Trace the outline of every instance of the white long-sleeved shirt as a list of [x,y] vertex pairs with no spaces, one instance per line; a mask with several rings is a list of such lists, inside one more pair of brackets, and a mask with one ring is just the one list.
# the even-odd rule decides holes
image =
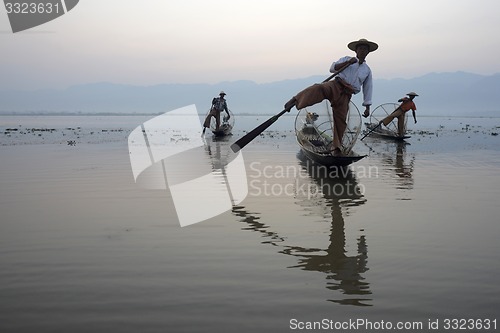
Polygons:
[[[368,106],[372,104],[372,94],[373,90],[372,73],[370,67],[364,61],[360,66],[359,62],[354,63],[349,66],[337,75],[343,80],[354,88],[354,93],[357,94],[363,89],[363,106]],[[347,56],[341,58],[337,61],[332,64],[330,68],[330,72],[335,72],[335,68],[334,68],[336,64],[345,62],[351,59],[353,57]]]

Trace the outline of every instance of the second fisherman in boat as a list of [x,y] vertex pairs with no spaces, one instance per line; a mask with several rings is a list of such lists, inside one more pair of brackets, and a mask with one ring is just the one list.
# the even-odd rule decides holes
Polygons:
[[416,112],[416,106],[412,99],[419,95],[414,92],[410,92],[406,96],[397,101],[402,103],[398,108],[386,117],[379,122],[385,126],[387,126],[393,119],[397,118],[398,120],[397,125],[398,123],[398,133],[399,137],[403,137],[405,134],[405,113],[412,109],[413,120],[414,118],[414,123],[417,123],[416,115],[415,110]]
[[342,156],[342,140],[347,124],[347,116],[349,108],[349,103],[353,94],[356,94],[363,90],[363,105],[365,108],[364,117],[368,117],[370,112],[370,106],[372,103],[373,82],[371,69],[366,63],[365,59],[369,53],[377,50],[378,46],[376,43],[362,39],[349,43],[348,48],[356,53],[356,57],[344,56],[331,65],[330,72],[335,72],[342,71],[336,76],[335,80],[313,85],[300,92],[284,105],[285,110],[290,111],[294,106],[299,109],[314,105],[326,99],[330,101],[333,112],[333,120],[334,124],[332,152],[336,156]]
[[211,117],[214,117],[216,121],[216,131],[218,131],[220,126],[220,112],[225,111],[228,115],[224,117],[226,121],[230,119],[230,114],[227,105],[227,103],[224,97],[227,94],[223,91],[221,91],[218,97],[214,97],[212,101],[211,109],[204,122],[203,126],[203,130],[202,134],[206,133],[205,132],[206,128],[210,127]]

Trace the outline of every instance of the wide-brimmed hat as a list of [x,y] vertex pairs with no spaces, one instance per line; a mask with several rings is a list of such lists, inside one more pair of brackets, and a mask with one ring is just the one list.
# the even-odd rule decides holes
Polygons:
[[355,51],[358,45],[368,45],[369,49],[369,52],[372,52],[378,49],[378,44],[375,43],[367,40],[368,39],[358,39],[360,40],[351,42],[347,45],[350,50]]
[[420,96],[416,93],[414,92],[410,92],[405,95],[412,96]]
[[222,91],[218,94],[221,95],[225,95],[227,94],[223,91]]

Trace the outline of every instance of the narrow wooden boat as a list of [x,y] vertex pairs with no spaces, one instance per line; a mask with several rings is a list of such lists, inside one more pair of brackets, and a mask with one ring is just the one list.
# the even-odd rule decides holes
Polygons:
[[[369,122],[365,123],[366,128],[368,132],[372,131],[369,135],[375,135],[382,138],[399,141],[402,141],[411,137],[406,135],[400,136],[398,130],[397,119],[394,120],[386,126],[382,125],[377,127],[381,120],[388,116],[400,106],[400,104],[394,103],[387,103],[377,106],[370,115]],[[408,117],[406,112],[405,114],[404,125],[404,133],[406,133],[406,126]]]
[[379,128],[374,128],[379,124],[375,123],[365,123],[366,129],[369,131],[373,130],[372,134],[370,135],[375,135],[384,138],[398,141],[402,141],[406,139],[411,138],[411,136],[403,135],[405,136],[399,136],[398,133],[388,129],[384,128],[381,127],[384,125],[377,127]]
[[[214,117],[212,117],[210,124],[210,129],[215,137],[222,137],[230,135],[232,135],[232,131],[235,122],[233,113],[229,110],[228,110],[230,117],[231,118],[227,119],[227,115],[225,111],[222,111],[220,115],[221,118],[220,121],[219,129],[216,128],[216,121]],[[210,109],[207,113],[207,116],[210,112]]]

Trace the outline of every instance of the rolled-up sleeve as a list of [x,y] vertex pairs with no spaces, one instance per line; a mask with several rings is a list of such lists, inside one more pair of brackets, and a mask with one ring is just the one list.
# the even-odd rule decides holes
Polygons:
[[372,75],[371,70],[369,74],[363,83],[363,106],[368,106],[372,105],[372,101],[373,85]]
[[330,68],[330,72],[332,73],[336,72],[335,67],[335,65],[339,63],[343,63],[351,59],[351,57],[347,56],[341,58],[337,61],[333,62]]

